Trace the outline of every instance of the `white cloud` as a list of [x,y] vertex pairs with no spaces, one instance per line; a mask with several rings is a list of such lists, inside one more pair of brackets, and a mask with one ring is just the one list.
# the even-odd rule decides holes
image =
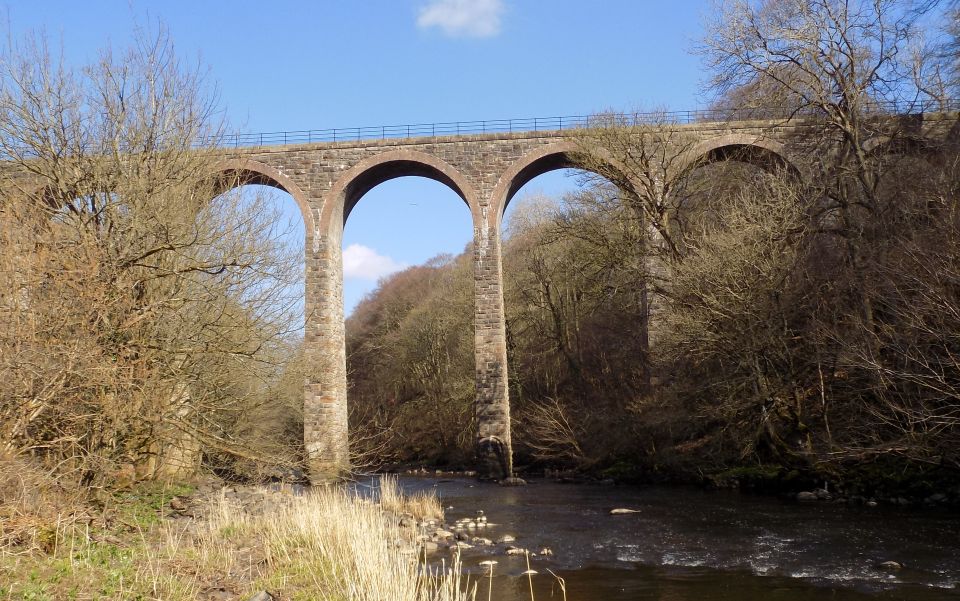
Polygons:
[[491,37],[496,35],[500,32],[501,24],[501,14],[504,8],[503,0],[432,0],[420,10],[416,25],[421,28],[439,27],[447,36],[456,37]]
[[343,250],[343,272],[345,278],[355,278],[375,281],[382,277],[405,268],[405,264],[400,263],[389,257],[378,254],[374,249],[360,244],[351,244]]

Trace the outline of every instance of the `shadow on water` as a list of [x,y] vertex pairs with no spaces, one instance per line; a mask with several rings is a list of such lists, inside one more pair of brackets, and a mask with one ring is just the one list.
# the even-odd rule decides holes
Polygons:
[[[960,515],[879,508],[856,508],[825,503],[805,505],[773,498],[671,486],[611,487],[534,482],[527,487],[504,488],[471,480],[403,477],[400,484],[408,491],[433,490],[442,499],[448,524],[483,509],[490,525],[474,534],[495,540],[506,533],[517,537],[514,544],[534,552],[549,546],[554,555],[530,557],[536,601],[563,599],[558,579],[549,572],[565,580],[568,601],[675,600],[717,600],[898,599],[960,599]],[[505,556],[503,544],[492,547],[476,546],[462,552],[464,564],[479,587],[478,599],[487,599],[489,583],[480,561],[495,559],[492,598],[501,601],[530,600],[524,556]],[[889,559],[903,564],[905,569],[891,572],[876,567]],[[619,506],[636,510],[636,514],[610,515],[610,510]]]

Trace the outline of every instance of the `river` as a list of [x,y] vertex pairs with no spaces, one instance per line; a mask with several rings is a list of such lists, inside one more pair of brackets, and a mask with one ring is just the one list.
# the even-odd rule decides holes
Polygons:
[[[505,487],[458,478],[449,479],[401,477],[401,485],[407,491],[432,490],[442,499],[448,523],[484,510],[490,524],[477,534],[495,540],[506,533],[516,537],[515,545],[534,551],[550,547],[553,557],[531,557],[535,600],[563,599],[558,577],[564,579],[567,601],[706,600],[769,601],[891,599],[960,599],[960,514],[936,511],[856,507],[826,503],[808,504],[729,491],[708,491],[692,487],[576,485],[534,480],[526,487]],[[487,599],[490,583],[480,562],[495,559],[492,598],[501,601],[531,600],[524,556],[505,556],[503,545],[466,549],[462,555],[467,570],[478,584],[478,599]],[[905,568],[889,572],[877,567],[883,561],[898,561]],[[633,508],[637,513],[610,515],[612,508]]]

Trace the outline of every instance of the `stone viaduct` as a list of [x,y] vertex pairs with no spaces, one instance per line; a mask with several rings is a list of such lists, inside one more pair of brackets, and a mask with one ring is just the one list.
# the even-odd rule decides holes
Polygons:
[[[501,216],[514,194],[528,181],[548,171],[578,166],[576,139],[568,130],[361,140],[226,149],[221,168],[231,185],[254,184],[269,185],[289,192],[301,209],[306,229],[306,293],[305,354],[311,369],[304,388],[304,436],[312,482],[337,478],[348,471],[347,393],[344,316],[342,293],[342,235],[349,213],[368,191],[384,181],[403,176],[424,176],[449,186],[462,200],[472,215],[474,244],[477,451],[481,472],[491,477],[504,477],[512,474],[510,414],[507,379],[507,359],[501,260]],[[805,149],[798,134],[804,125],[778,121],[742,121],[681,125],[695,140],[685,159],[690,165],[742,156],[763,166],[773,164],[792,167],[801,174]]]

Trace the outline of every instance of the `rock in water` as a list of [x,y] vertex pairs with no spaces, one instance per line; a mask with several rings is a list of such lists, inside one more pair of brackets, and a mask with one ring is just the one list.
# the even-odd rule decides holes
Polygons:
[[903,565],[898,562],[894,561],[885,561],[877,565],[878,568],[883,570],[894,571],[902,569]]
[[802,502],[812,502],[818,500],[818,496],[815,492],[807,491],[803,491],[796,494],[796,500]]
[[521,478],[515,477],[510,477],[503,480],[498,483],[502,486],[523,486],[527,484],[526,481]]
[[639,513],[640,510],[624,508],[615,508],[610,511],[610,515],[621,515],[626,514]]

